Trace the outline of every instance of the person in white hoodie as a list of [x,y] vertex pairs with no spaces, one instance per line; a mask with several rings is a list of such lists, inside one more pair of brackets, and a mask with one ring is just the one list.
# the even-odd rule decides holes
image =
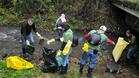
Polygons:
[[56,27],[57,32],[58,30],[58,35],[61,36],[62,36],[62,32],[63,34],[61,25],[66,22],[65,14],[61,14],[61,15],[57,20],[55,25]]

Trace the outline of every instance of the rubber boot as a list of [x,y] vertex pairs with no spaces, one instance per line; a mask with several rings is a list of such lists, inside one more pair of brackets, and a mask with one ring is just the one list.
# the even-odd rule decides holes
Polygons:
[[65,72],[67,73],[68,69],[68,63],[66,66]]
[[88,68],[87,78],[91,78],[91,74],[93,70],[92,68]]
[[22,48],[22,53],[25,54],[26,54],[26,49],[24,48]]
[[61,69],[60,74],[66,74],[67,72],[67,64],[66,66],[62,66]]
[[61,66],[60,69],[59,73],[62,74],[63,74],[63,66]]
[[23,58],[26,58],[27,57],[26,53],[26,49],[24,48],[22,48]]
[[80,68],[79,73],[80,71],[80,76],[82,76],[83,72],[84,65],[82,64],[80,64]]
[[63,72],[62,71],[62,66],[59,66],[58,69],[59,73]]

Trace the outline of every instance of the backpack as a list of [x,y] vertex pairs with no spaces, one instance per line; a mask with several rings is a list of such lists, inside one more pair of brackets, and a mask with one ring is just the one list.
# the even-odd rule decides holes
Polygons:
[[57,29],[59,27],[61,27],[62,21],[60,18],[56,24]]
[[79,42],[78,39],[78,37],[74,35],[73,34],[72,46],[73,47],[77,47]]
[[88,38],[88,43],[92,45],[95,45],[96,46],[100,44],[101,39],[101,35],[100,34],[96,32],[97,33],[93,33],[91,34],[89,40]]

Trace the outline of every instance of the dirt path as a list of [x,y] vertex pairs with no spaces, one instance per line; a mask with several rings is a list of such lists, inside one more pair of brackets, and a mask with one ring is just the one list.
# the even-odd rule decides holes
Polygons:
[[[121,64],[115,64],[112,59],[111,54],[113,47],[114,46],[109,45],[105,45],[104,50],[102,50],[102,54],[99,58],[96,64],[95,68],[93,72],[94,76],[97,76],[99,78],[139,78],[138,72],[135,67],[135,66],[130,67],[126,66],[122,66]],[[0,30],[0,55],[4,50],[8,53],[14,55],[21,55],[21,47],[20,32],[20,28],[16,27],[12,28],[8,27],[1,27]],[[79,60],[81,57],[82,52],[81,48],[82,44],[81,42],[80,45],[78,47],[74,48],[72,54],[70,58],[70,65],[69,70],[70,74],[67,75],[71,75],[73,73],[72,75],[74,75],[76,76],[79,69]],[[37,66],[41,65],[41,59],[42,55],[41,46],[37,44],[39,42],[34,34],[36,40],[35,47],[36,49],[33,56],[34,56],[34,61],[33,61]],[[47,32],[42,30],[40,33],[45,37],[49,39],[50,39],[56,36],[55,33]],[[119,74],[107,72],[106,71],[107,63],[109,68],[115,69],[120,68],[120,72]],[[57,42],[55,44],[48,46],[46,44],[46,47],[57,49],[59,48],[61,44]],[[50,77],[51,78],[62,78],[59,75],[55,74]],[[87,65],[84,70],[85,71],[83,77],[80,78],[85,78],[87,69]],[[79,32],[75,33],[80,37],[83,35]],[[47,76],[43,77],[45,78]]]

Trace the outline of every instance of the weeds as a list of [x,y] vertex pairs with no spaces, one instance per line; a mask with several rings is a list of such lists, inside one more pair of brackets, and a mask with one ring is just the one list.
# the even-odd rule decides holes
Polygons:
[[41,75],[39,74],[41,74],[39,69],[35,68],[31,69],[18,71],[11,69],[7,68],[6,66],[6,62],[1,60],[0,61],[0,74],[1,78],[34,78],[35,76],[35,78],[39,76]]

